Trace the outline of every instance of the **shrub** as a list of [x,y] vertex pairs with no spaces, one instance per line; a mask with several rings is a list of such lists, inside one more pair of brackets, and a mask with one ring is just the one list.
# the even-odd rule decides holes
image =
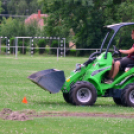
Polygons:
[[6,47],[7,46],[3,45],[1,47],[1,53],[6,53]]
[[10,53],[13,54],[15,53],[15,47],[14,49],[15,45],[15,38],[10,38]]
[[18,44],[19,47],[20,45],[19,50],[21,54],[26,54],[27,44],[28,43],[24,42],[24,47],[23,45],[23,41],[19,41]]
[[69,55],[74,56],[76,56],[76,50],[75,49],[71,49],[69,53]]
[[[39,48],[40,46],[39,53],[39,54],[43,54],[45,50],[46,42],[44,39],[40,39],[38,43],[37,44]],[[43,47],[45,48],[42,48]]]
[[50,52],[50,47],[47,45],[46,44],[45,50],[48,55]]
[[57,54],[57,49],[56,49],[58,46],[58,40],[53,40],[51,44],[51,47],[55,47],[55,49],[51,49],[51,53],[53,54]]

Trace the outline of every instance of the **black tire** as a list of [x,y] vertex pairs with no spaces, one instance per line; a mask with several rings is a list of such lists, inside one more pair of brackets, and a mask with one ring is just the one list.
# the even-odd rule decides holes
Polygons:
[[97,93],[95,88],[94,85],[88,82],[80,81],[81,82],[76,82],[71,88],[69,93],[70,95],[70,99],[72,104],[77,105],[83,105],[87,106],[86,105],[90,106],[94,104],[96,101],[97,97]]
[[122,105],[122,103],[121,98],[115,98],[113,97],[114,102],[118,105]]
[[71,103],[69,95],[69,93],[63,93],[63,97],[64,99],[67,103]]
[[121,94],[121,100],[124,106],[134,107],[134,83],[131,83],[127,85],[123,90]]

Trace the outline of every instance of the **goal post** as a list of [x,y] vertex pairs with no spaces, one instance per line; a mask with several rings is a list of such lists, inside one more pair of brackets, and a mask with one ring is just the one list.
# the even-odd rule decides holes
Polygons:
[[6,47],[6,54],[10,54],[10,39],[7,38],[9,37],[4,36],[6,37],[0,36],[0,52],[1,54],[2,43],[2,39],[6,39],[6,45],[5,43]]
[[[58,54],[59,52],[62,57],[64,55],[65,58],[66,54],[66,38],[54,37],[15,37],[15,56],[17,59],[18,53],[18,39],[30,39],[30,43],[31,55],[33,55],[34,51],[33,53],[34,49],[34,45],[33,42],[34,44],[34,39],[42,39],[47,40],[45,39],[55,40],[59,40],[60,41],[60,45],[58,45],[58,50],[57,47],[55,48],[57,51]],[[59,54],[56,55],[59,56]]]

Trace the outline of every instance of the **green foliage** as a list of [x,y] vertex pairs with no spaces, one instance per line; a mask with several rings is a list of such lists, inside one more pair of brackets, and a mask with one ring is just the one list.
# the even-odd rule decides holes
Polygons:
[[40,49],[39,50],[39,54],[43,54],[45,50],[46,42],[44,39],[40,39],[37,44]]
[[3,9],[2,8],[2,4],[0,0],[0,13],[1,13]]
[[134,11],[134,1],[130,1],[128,0],[119,5],[115,14],[115,17],[122,22],[127,22],[125,21],[130,22],[132,22],[130,21],[134,22],[134,17],[133,19]]
[[[36,21],[28,25],[25,25],[25,18],[2,18],[2,24],[0,26],[0,35],[3,36],[8,36],[9,38],[17,36],[44,36],[44,32],[45,33],[42,29],[39,28]],[[0,2],[0,12],[2,12],[2,14],[23,15],[30,15],[34,13],[37,13],[38,9],[42,10],[43,12],[43,4],[39,5],[38,4],[37,0],[17,0],[19,1],[13,0],[3,0],[1,1]],[[2,5],[2,9],[1,7]],[[42,11],[41,13],[43,13]]]
[[29,15],[33,13],[36,13],[38,10],[39,9],[43,10],[43,5],[41,4],[39,5],[37,1],[38,0],[16,0],[18,1],[14,0],[9,0],[4,4],[6,5],[2,5],[5,7],[6,12],[8,12],[8,14],[12,14],[25,15]]
[[55,48],[53,49],[51,49],[51,53],[53,54],[57,54],[58,42],[58,40],[52,40],[51,47]]
[[[46,31],[48,35],[52,36],[54,35],[62,37],[67,37],[71,39],[76,42],[77,47],[96,47],[98,43],[101,43],[99,41],[101,37],[101,28],[103,24],[104,21],[101,18],[102,11],[93,7],[95,6],[92,0],[90,1],[83,1],[75,0],[77,1],[72,0],[64,1],[58,0],[60,1],[55,1],[47,2],[49,1],[44,1],[44,8],[46,13],[49,13],[49,17],[45,20],[45,22],[47,25],[45,27],[45,31]],[[75,36],[70,33],[70,29],[72,29],[75,34]]]
[[0,36],[6,36],[10,38],[14,37],[23,36],[32,36],[30,37],[37,36],[44,36],[44,31],[38,27],[37,21],[34,21],[30,24],[26,25],[25,26],[24,21],[19,20],[10,18],[6,19],[7,18],[3,18],[2,21],[2,23],[0,29]]
[[4,54],[6,53],[6,49],[5,45],[2,45],[1,48],[1,54],[5,53]]
[[46,45],[45,50],[47,54],[49,54],[51,50],[50,51],[50,46],[48,45]]
[[1,27],[0,35],[10,37],[18,36],[19,32],[19,24],[17,20],[16,19],[8,18],[9,19],[3,18],[2,22]]
[[10,49],[10,53],[13,54],[15,53],[15,38],[13,37],[11,38],[10,39],[10,44],[11,48]]
[[18,41],[18,43],[20,54],[26,54],[26,52],[28,44],[24,41]]
[[31,24],[29,24],[25,26],[26,28],[27,37],[28,36],[35,36],[38,30],[38,24],[36,20],[34,21],[32,21]]
[[[39,1],[44,3],[44,9],[45,13],[49,14],[49,17],[44,20],[46,24],[44,28],[46,32],[49,36],[55,36],[66,37],[68,41],[69,40],[71,39],[76,44],[77,48],[99,48],[101,44],[103,38],[105,34],[105,31],[101,28],[105,25],[122,22],[129,21],[134,21],[133,19],[134,7],[134,1],[128,0],[116,1],[116,3],[112,0],[102,0],[104,1],[96,0],[97,1],[89,0],[68,0],[64,1],[60,0],[54,1],[56,0],[47,1],[49,0],[41,0]],[[69,31],[72,30],[73,34]]]
[[[60,0],[28,0],[30,1],[24,0],[17,0],[19,1],[12,0],[6,1],[2,0],[0,3],[0,12],[8,14],[13,14],[26,15],[31,14],[37,12],[38,9],[41,9],[42,13],[48,14],[48,18],[44,18],[44,21],[45,25],[43,30],[39,28],[36,21],[34,22],[30,25],[25,26],[24,22],[24,18],[22,19],[14,19],[10,18],[6,19],[4,18],[2,19],[2,23],[0,26],[0,35],[5,36],[11,37],[20,36],[52,36],[63,37],[67,39],[67,42],[71,40],[76,44],[77,48],[99,48],[101,44],[103,38],[105,34],[105,31],[101,28],[105,25],[107,25],[122,22],[133,22],[134,20],[133,15],[134,17],[134,1],[130,0],[116,0],[80,0],[64,0],[66,1]],[[128,44],[130,43],[132,42],[128,42]],[[4,10],[1,9],[3,8]]]
[[76,56],[76,50],[75,49],[71,49],[69,55],[74,56]]
[[116,4],[121,4],[121,0],[113,0],[113,3]]

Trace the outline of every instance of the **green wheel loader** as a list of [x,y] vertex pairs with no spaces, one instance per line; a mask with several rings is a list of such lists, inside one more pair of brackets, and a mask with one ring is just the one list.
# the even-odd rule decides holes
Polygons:
[[[125,69],[121,69],[115,79],[113,83],[109,84],[104,84],[104,80],[107,75],[108,71],[111,70],[112,66],[113,56],[114,54],[118,54],[121,59],[121,54],[118,49],[114,46],[113,52],[111,53],[109,49],[116,34],[117,34],[121,27],[127,26],[130,25],[134,25],[134,22],[126,22],[112,25],[105,26],[105,27],[108,31],[103,41],[101,46],[100,51],[92,53],[89,58],[85,63],[81,64],[76,64],[76,69],[71,72],[69,77],[65,80],[64,72],[60,70],[52,69],[40,71],[29,76],[28,78],[33,82],[44,89],[50,92],[51,93],[57,93],[60,91],[62,91],[64,99],[66,102],[74,105],[85,105],[89,106],[93,105],[96,101],[97,97],[113,97],[114,102],[119,105],[134,107],[134,64],[129,64],[127,67],[128,71],[126,73]],[[107,44],[107,47],[105,52],[103,51],[104,47],[104,44],[106,44],[106,41],[111,33],[112,31],[112,35]]]

